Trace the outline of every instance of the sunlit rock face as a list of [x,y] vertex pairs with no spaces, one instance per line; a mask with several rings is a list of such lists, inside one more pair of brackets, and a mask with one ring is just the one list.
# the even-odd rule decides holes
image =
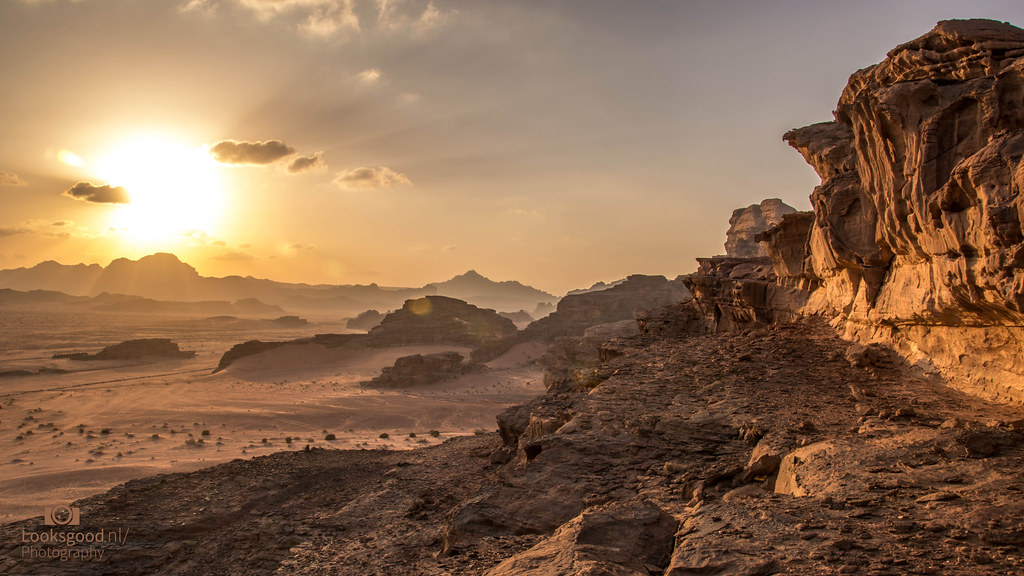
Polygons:
[[[914,361],[927,359],[970,391],[1004,399],[1024,400],[1024,331],[1024,233],[1021,226],[1024,142],[1024,30],[994,20],[941,21],[932,31],[889,52],[884,62],[853,73],[838,104],[834,121],[790,131],[784,137],[814,168],[823,181],[811,194],[814,216],[806,237],[801,238],[794,219],[788,231],[765,235],[780,281],[799,277],[807,288],[820,281],[811,299],[812,308],[838,314],[851,336],[890,343]],[[806,243],[805,259],[793,250],[798,243]]]
[[767,255],[765,249],[756,238],[758,234],[774,226],[780,222],[785,214],[794,213],[795,209],[785,204],[779,199],[766,199],[759,203],[735,210],[729,221],[730,227],[728,231],[725,246],[727,256],[744,258],[749,257],[763,257]]

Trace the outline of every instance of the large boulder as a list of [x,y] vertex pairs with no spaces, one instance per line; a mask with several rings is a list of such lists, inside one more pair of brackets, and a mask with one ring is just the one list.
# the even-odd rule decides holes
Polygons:
[[400,388],[427,385],[454,378],[466,372],[468,367],[463,364],[464,357],[457,352],[442,352],[431,354],[418,354],[397,358],[393,366],[383,368],[381,374],[364,385],[375,388]]
[[527,551],[512,556],[484,574],[488,576],[545,576],[558,574],[573,575],[593,575],[638,576],[649,574],[649,567],[666,565],[671,554],[677,521],[657,506],[649,502],[626,503],[622,502],[590,508],[558,529],[555,533]]

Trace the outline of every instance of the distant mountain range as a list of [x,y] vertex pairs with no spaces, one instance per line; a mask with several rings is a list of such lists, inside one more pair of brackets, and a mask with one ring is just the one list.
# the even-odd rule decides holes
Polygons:
[[[556,296],[514,281],[494,282],[473,271],[439,283],[434,283],[418,288],[384,287],[376,285],[318,285],[286,283],[250,277],[231,276],[219,278],[200,276],[196,269],[169,253],[156,253],[135,261],[124,258],[115,259],[107,266],[78,264],[69,266],[49,260],[32,267],[0,270],[0,287],[20,291],[52,291],[74,296],[94,297],[105,293],[181,303],[216,302],[226,303],[258,299],[260,304],[295,312],[324,312],[351,315],[370,309],[385,311],[400,308],[405,300],[430,295],[442,295],[461,299],[480,307],[509,312],[537,309],[538,305],[558,301]],[[134,306],[147,307],[138,301]]]

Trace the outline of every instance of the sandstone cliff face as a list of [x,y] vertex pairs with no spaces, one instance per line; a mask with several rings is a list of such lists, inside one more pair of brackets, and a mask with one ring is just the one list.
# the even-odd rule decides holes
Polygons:
[[795,209],[777,199],[765,199],[761,203],[738,209],[734,211],[729,221],[730,227],[727,233],[727,239],[725,245],[726,255],[733,257],[762,257],[767,256],[765,249],[757,239],[757,235],[779,223],[785,214],[794,213]]
[[[823,181],[811,195],[813,214],[793,215],[759,236],[766,243],[778,284],[803,290],[809,302],[802,310],[836,316],[850,337],[890,344],[911,360],[932,364],[968,391],[1005,400],[1024,400],[1024,256],[1024,235],[1022,231],[1024,164],[1024,31],[1001,21],[941,21],[932,31],[889,52],[887,60],[853,74],[838,103],[834,121],[790,131],[784,137],[814,168]],[[789,294],[776,302],[783,310],[801,304]]]

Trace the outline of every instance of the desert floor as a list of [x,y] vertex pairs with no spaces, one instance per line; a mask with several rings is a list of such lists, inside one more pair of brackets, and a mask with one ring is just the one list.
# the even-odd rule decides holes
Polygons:
[[[287,340],[328,332],[346,332],[340,323],[317,322],[305,327],[285,329],[259,321],[232,322],[116,315],[5,313],[0,317],[0,371],[58,368],[70,373],[0,378],[0,523],[41,515],[44,508],[98,493],[131,478],[196,469],[226,461],[311,446],[345,449],[408,449],[435,444],[453,436],[495,429],[495,415],[508,405],[522,402],[543,392],[542,371],[535,362],[544,349],[531,345],[520,346],[490,363],[486,371],[424,388],[382,391],[360,386],[403,355],[453,350],[468,354],[468,349],[449,346],[419,346],[360,351],[329,349],[316,345],[289,346],[244,359],[219,374],[211,373],[221,354],[236,343],[252,339]],[[51,359],[53,354],[76,351],[95,352],[109,344],[140,337],[168,337],[198,354],[192,359],[143,362],[87,362]]]

